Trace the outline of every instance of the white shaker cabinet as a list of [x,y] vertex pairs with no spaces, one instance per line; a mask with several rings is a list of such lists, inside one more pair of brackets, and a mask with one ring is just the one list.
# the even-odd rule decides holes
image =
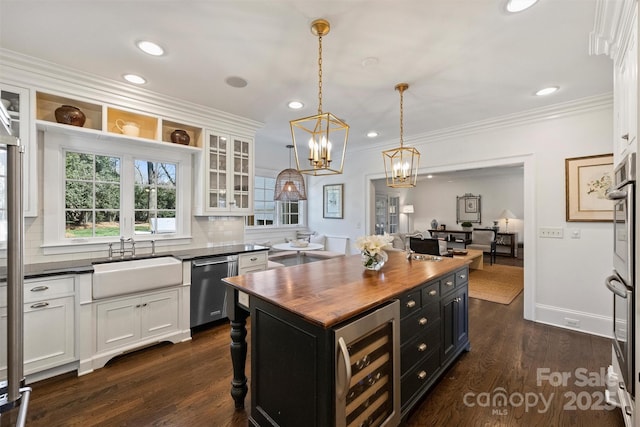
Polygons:
[[124,298],[110,299],[108,301],[96,303],[97,325],[97,353],[115,349],[123,349],[132,344],[139,345],[142,341],[174,332],[179,330],[178,321],[179,317],[178,298],[178,289],[169,290]]
[[629,153],[636,152],[637,140],[637,124],[638,102],[637,90],[638,86],[637,78],[638,74],[637,31],[637,13],[634,13],[631,28],[626,38],[621,38],[621,45],[622,49],[614,60],[614,110],[615,120],[614,127],[615,131],[614,140],[614,163],[618,164]]
[[266,270],[268,261],[267,251],[261,252],[252,252],[243,254],[239,254],[238,259],[238,275],[240,275],[252,272]]
[[[30,376],[46,370],[56,368],[77,361],[75,339],[75,286],[73,275],[24,280],[24,374]],[[0,342],[6,342],[7,310],[6,301],[2,300],[0,304]],[[0,352],[0,378],[6,378],[7,361],[5,352]],[[6,295],[3,289],[2,295]]]

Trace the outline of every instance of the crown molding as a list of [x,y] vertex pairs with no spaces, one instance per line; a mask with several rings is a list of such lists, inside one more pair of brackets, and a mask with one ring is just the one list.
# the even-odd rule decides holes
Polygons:
[[252,135],[261,127],[263,123],[219,110],[161,94],[138,87],[97,76],[5,49],[0,48],[0,80],[18,86],[26,86],[48,93],[53,92],[63,96],[83,98],[94,102],[129,108],[148,114],[155,114],[178,121],[225,130],[230,128],[235,131],[240,130]]
[[[412,136],[404,139],[404,144],[419,145],[431,143],[447,139],[463,137],[495,130],[514,127],[581,114],[592,111],[597,111],[605,109],[611,109],[613,105],[613,93],[594,96],[534,109],[461,125]],[[373,147],[381,150],[389,148],[392,144],[399,145],[399,138],[392,141],[388,140],[377,144],[354,149],[353,151],[370,151]]]
[[589,55],[607,55],[617,63],[626,48],[631,32],[632,24],[635,13],[637,13],[637,0],[597,0],[595,14],[593,30],[589,33]]

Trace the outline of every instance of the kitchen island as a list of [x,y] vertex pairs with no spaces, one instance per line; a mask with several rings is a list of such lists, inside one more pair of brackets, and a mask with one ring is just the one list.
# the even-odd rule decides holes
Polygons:
[[[353,419],[342,420],[337,414],[345,412],[338,401],[346,399],[339,390],[344,382],[340,351],[337,347],[338,331],[361,319],[378,315],[378,311],[398,301],[399,309],[393,320],[399,326],[390,339],[388,357],[394,369],[383,374],[396,384],[389,392],[374,399],[402,402],[388,410],[404,417],[462,352],[469,350],[467,310],[467,294],[468,266],[465,260],[449,258],[434,260],[410,260],[401,252],[391,252],[383,269],[377,272],[365,270],[358,255],[344,257],[228,278],[224,280],[232,287],[227,309],[231,324],[231,356],[234,370],[231,393],[237,408],[242,408],[248,388],[245,370],[247,349],[246,338],[246,319],[251,314],[251,422],[255,425],[294,425],[317,426],[350,425],[354,422],[376,425],[379,413],[356,412]],[[357,345],[346,345],[353,366],[346,366],[349,395],[368,381],[371,386],[380,378],[380,372],[358,379],[358,371],[371,364],[373,352],[355,354]],[[346,405],[374,406],[376,402],[350,402],[347,395]]]

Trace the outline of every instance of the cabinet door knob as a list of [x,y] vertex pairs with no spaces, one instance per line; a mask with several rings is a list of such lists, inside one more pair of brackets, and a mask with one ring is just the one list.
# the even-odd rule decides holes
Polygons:
[[416,306],[416,302],[414,300],[410,300],[406,303],[406,307],[408,308],[412,308]]
[[429,293],[430,296],[434,296],[437,295],[437,291],[435,290],[431,290]]
[[427,349],[427,345],[425,343],[421,343],[417,348],[419,352],[423,352]]
[[423,317],[421,318],[420,318],[418,323],[422,326],[426,325],[428,321],[427,318]]
[[460,274],[460,276],[458,276],[462,279],[465,279],[467,276],[464,274]]
[[43,286],[37,286],[29,290],[32,292],[37,292],[44,291],[49,289],[49,287],[47,286],[41,285]]
[[139,304],[135,306],[135,308],[139,308],[142,306]]
[[447,281],[446,283],[445,281],[445,285],[450,287],[454,285],[455,284],[451,281]]
[[31,305],[30,307],[34,309],[43,308],[49,306],[49,303],[47,302],[39,302],[41,303],[36,303]]
[[629,135],[628,133],[623,135],[620,137],[624,140],[629,140]]
[[461,302],[463,300],[459,297],[458,297],[453,300],[453,301],[457,303]]
[[423,380],[427,377],[427,372],[423,370],[424,371],[420,371],[417,376],[418,376],[418,379]]

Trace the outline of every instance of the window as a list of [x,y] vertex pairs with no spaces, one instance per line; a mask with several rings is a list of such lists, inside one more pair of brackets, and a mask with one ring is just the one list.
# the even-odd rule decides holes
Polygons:
[[48,214],[44,216],[44,240],[45,254],[78,252],[84,250],[69,248],[75,245],[100,244],[96,251],[106,242],[114,242],[119,236],[134,237],[143,241],[145,234],[154,239],[159,237],[175,239],[190,238],[191,174],[192,153],[161,145],[132,144],[129,140],[96,140],[81,136],[44,132],[44,161],[44,209]]
[[120,236],[120,158],[68,151],[65,157],[65,237],[70,238],[105,236]]
[[135,160],[135,183],[134,198],[135,208],[134,212],[135,218],[135,234],[176,233],[176,165],[171,163],[156,162],[141,160]]
[[253,227],[261,227],[296,226],[304,224],[303,215],[303,211],[304,201],[294,202],[282,202],[274,200],[274,192],[276,179],[270,177],[256,176],[254,190],[254,215],[247,216],[246,225]]

